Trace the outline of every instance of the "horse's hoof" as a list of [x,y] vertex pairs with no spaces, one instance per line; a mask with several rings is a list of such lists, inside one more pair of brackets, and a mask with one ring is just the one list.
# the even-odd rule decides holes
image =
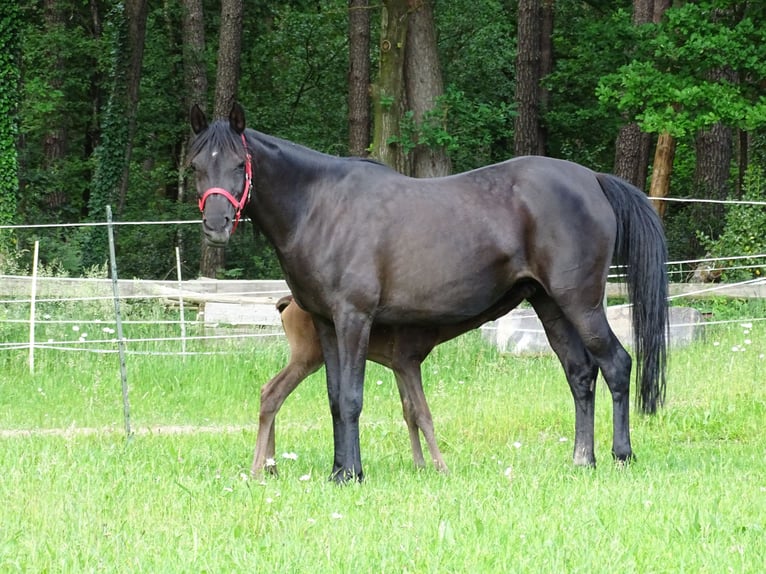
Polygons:
[[614,461],[618,467],[625,467],[629,466],[637,460],[636,456],[630,451],[626,454],[612,453]]
[[573,458],[573,462],[575,466],[585,468],[596,468],[596,461],[595,456],[591,453],[575,452]]
[[363,472],[355,473],[352,469],[338,468],[334,468],[328,480],[335,482],[338,485],[345,485],[355,481],[360,483],[363,482]]

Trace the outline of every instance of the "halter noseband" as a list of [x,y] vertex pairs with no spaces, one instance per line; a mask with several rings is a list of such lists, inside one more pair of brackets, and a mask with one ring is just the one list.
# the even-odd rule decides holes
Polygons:
[[238,201],[228,190],[218,187],[212,187],[207,189],[199,200],[199,207],[201,212],[204,212],[205,203],[208,197],[212,195],[222,195],[235,207],[236,211],[232,233],[236,230],[242,211],[249,201],[251,189],[252,177],[252,172],[251,155],[248,149],[244,133],[241,135],[246,154],[245,169],[245,176],[244,189],[240,200]]

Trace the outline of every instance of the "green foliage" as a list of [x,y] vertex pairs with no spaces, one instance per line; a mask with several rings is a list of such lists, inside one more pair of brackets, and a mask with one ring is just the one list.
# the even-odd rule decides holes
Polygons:
[[761,202],[761,206],[745,205],[731,205],[727,207],[725,229],[722,235],[715,239],[702,235],[701,241],[712,257],[724,257],[733,255],[760,255],[761,257],[753,259],[722,261],[719,265],[726,267],[744,266],[752,268],[728,270],[723,271],[722,279],[726,281],[737,281],[757,277],[763,277],[766,272],[764,257],[766,253],[766,210],[763,206],[766,201],[766,176],[763,169],[752,167],[747,172],[743,188],[742,200],[747,201]]
[[[19,71],[18,59],[20,42],[18,8],[16,2],[4,3],[0,16],[0,77],[2,81],[0,85],[0,224],[9,224],[16,219],[16,196],[18,189],[18,171],[16,146]],[[7,232],[0,230],[0,250],[6,249],[9,236]]]
[[513,154],[513,123],[512,118],[515,84],[514,71],[516,32],[511,3],[491,0],[478,4],[465,0],[435,3],[434,16],[438,33],[439,58],[442,66],[445,95],[440,100],[437,109],[421,130],[430,145],[446,145],[452,161],[453,171],[460,171],[507,159]]
[[[763,124],[763,95],[757,81],[764,77],[765,15],[761,3],[727,0],[678,3],[661,26],[634,27],[631,22],[632,0],[555,1],[554,72],[543,81],[551,94],[543,112],[549,155],[577,161],[603,171],[611,171],[617,130],[627,117],[638,116],[647,130],[672,126],[675,133],[685,133],[719,119],[747,129]],[[124,82],[125,32],[119,4],[58,0],[57,5],[66,16],[58,27],[47,24],[42,3],[4,3],[0,15],[0,43],[16,38],[10,50],[0,50],[3,78],[24,77],[19,90],[6,81],[0,86],[1,126],[15,130],[0,157],[0,222],[41,223],[104,221],[104,205],[112,202],[123,170],[126,130],[123,103],[111,97]],[[250,126],[334,154],[347,154],[347,2],[339,0],[268,2],[260,0],[246,4],[239,99],[246,106]],[[503,0],[433,2],[446,93],[421,126],[404,117],[401,144],[410,147],[416,142],[447,149],[456,172],[506,159],[512,155],[516,46],[516,3]],[[120,220],[193,220],[199,217],[190,192],[179,206],[179,163],[189,131],[184,96],[180,0],[168,0],[149,7],[140,95],[126,204]],[[183,245],[185,275],[196,274],[200,236],[196,228],[165,225],[119,228],[117,245],[119,275],[164,278],[175,274],[175,244]],[[69,274],[80,274],[90,263],[103,263],[107,256],[104,230],[60,229],[18,230],[0,241],[6,253],[27,258],[34,240],[41,240],[41,259],[48,265],[57,260]],[[238,231],[227,251],[228,272],[248,277],[272,277],[282,275],[272,250],[261,237],[254,242],[246,226]],[[696,256],[691,240],[698,228],[709,234],[708,223],[683,206],[670,205],[665,219],[673,255]],[[212,101],[221,4],[206,2],[204,8],[209,97]],[[673,179],[674,195],[692,194],[693,152],[689,136],[679,140]],[[66,136],[67,147],[55,162],[46,157],[46,137],[59,128]],[[765,165],[766,138],[756,129],[750,132],[750,162]],[[370,5],[372,73],[376,69],[379,4]],[[741,78],[738,85],[708,80],[711,71],[728,64]],[[16,148],[20,189],[15,188]]]
[[248,124],[256,129],[277,135],[329,153],[343,155],[347,154],[347,99],[346,78],[348,61],[346,3],[338,0],[322,0],[309,10],[300,3],[264,4],[259,8],[268,14],[246,11],[246,29],[256,32],[257,40],[243,43],[242,66],[248,71],[240,78],[239,97],[248,111]]
[[[599,99],[607,106],[614,106],[636,118],[644,131],[652,133],[667,132],[676,137],[692,134],[719,122],[745,130],[751,130],[766,123],[766,100],[758,83],[766,73],[766,20],[760,5],[729,0],[704,0],[699,2],[687,2],[667,10],[661,25],[648,24],[641,27],[637,52],[634,60],[601,80],[598,90]],[[732,73],[740,80],[735,82],[730,79]],[[727,69],[728,75],[721,75]]]
[[437,99],[435,107],[427,112],[419,124],[415,122],[412,111],[406,112],[400,124],[400,137],[391,137],[388,143],[397,143],[402,146],[405,154],[409,153],[418,145],[439,149],[443,148],[453,161],[453,172],[465,171],[501,160],[493,157],[493,148],[497,141],[502,140],[512,127],[514,113],[512,105],[504,102],[484,103],[468,97],[454,86],[448,86],[444,94]]
[[554,32],[555,69],[542,81],[551,94],[547,108],[542,110],[548,139],[548,153],[553,156],[571,160],[602,171],[612,172],[614,158],[614,140],[625,118],[603,108],[599,103],[596,93],[599,79],[628,62],[637,45],[636,30],[631,21],[630,3],[615,11],[601,9],[591,3],[565,1],[556,3],[556,20]]

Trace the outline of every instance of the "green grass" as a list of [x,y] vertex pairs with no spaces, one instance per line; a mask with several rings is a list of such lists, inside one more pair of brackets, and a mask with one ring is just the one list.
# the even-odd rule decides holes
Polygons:
[[0,572],[669,572],[762,572],[765,561],[766,469],[763,440],[766,394],[763,382],[766,324],[756,322],[747,330],[737,324],[708,327],[705,339],[671,353],[667,405],[657,417],[632,416],[633,444],[639,461],[624,469],[611,464],[611,401],[602,380],[597,389],[596,469],[575,469],[571,463],[574,408],[559,364],[549,356],[517,358],[499,355],[472,334],[437,348],[424,366],[424,384],[434,416],[438,439],[451,474],[414,470],[393,376],[377,365],[369,365],[361,437],[366,482],[339,488],[326,480],[332,461],[331,427],[322,371],[308,379],[288,400],[277,421],[278,479],[247,480],[255,434],[260,386],[283,366],[287,353],[282,340],[266,339],[235,345],[236,353],[187,357],[130,355],[127,362],[134,429],[168,425],[232,425],[227,431],[188,434],[138,433],[128,442],[122,433],[122,406],[117,356],[39,350],[35,375],[29,375],[24,351],[0,351],[0,429],[97,428],[97,434],[3,436],[0,440]]

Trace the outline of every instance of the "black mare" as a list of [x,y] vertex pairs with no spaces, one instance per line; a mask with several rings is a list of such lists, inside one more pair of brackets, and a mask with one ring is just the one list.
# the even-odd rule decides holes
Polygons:
[[600,369],[613,399],[613,455],[619,462],[633,458],[629,430],[629,391],[632,360],[607,323],[603,303],[608,270],[613,258],[626,266],[626,280],[632,305],[638,407],[650,414],[664,401],[667,316],[667,250],[661,223],[643,192],[613,175],[598,173],[575,163],[544,157],[520,157],[457,175],[431,179],[411,179],[373,161],[331,156],[246,128],[244,110],[236,103],[228,117],[209,124],[198,106],[192,107],[190,121],[195,135],[189,158],[195,171],[205,236],[212,245],[226,244],[241,214],[247,215],[274,246],[290,289],[299,305],[313,316],[324,354],[334,437],[334,460],[331,477],[340,482],[363,477],[359,440],[359,419],[362,408],[363,384],[370,329],[373,323],[425,330],[497,315],[525,299],[532,304],[563,367],[575,404],[574,464],[594,465],[594,386]]

